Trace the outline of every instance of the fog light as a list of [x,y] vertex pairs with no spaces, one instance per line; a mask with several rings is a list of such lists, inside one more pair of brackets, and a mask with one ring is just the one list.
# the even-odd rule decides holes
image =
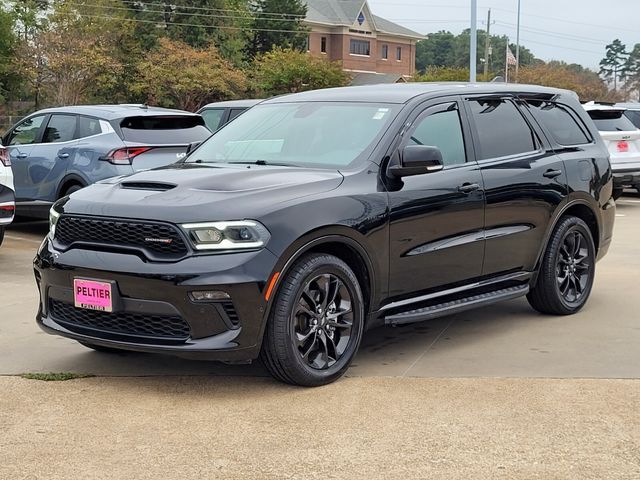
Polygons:
[[193,291],[189,293],[194,301],[215,301],[226,300],[230,299],[230,295],[228,293],[221,291]]

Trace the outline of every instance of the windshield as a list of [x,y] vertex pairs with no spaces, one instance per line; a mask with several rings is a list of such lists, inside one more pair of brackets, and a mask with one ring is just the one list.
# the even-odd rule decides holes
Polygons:
[[186,162],[211,163],[250,163],[328,168],[338,169],[348,167],[363,159],[367,158],[399,109],[399,105],[335,102],[310,102],[306,103],[283,103],[259,105],[249,110],[219,131],[187,158]]

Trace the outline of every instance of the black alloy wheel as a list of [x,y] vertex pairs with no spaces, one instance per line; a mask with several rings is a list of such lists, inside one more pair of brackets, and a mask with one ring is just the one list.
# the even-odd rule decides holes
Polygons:
[[363,331],[365,311],[361,287],[356,276],[346,263],[331,254],[315,253],[302,256],[284,276],[274,297],[262,344],[261,358],[272,375],[283,382],[304,386],[318,386],[330,383],[338,379],[346,372],[358,349]]
[[575,303],[579,301],[581,297],[585,292],[589,283],[592,271],[592,260],[589,247],[586,239],[581,231],[577,230],[572,230],[566,233],[557,258],[557,283],[560,293],[567,303]]
[[321,370],[329,368],[337,362],[344,354],[351,338],[353,326],[353,314],[351,297],[348,289],[340,278],[332,274],[323,274],[315,277],[307,282],[299,297],[293,316],[292,327],[299,353],[304,362],[312,368]]
[[566,216],[559,221],[552,233],[541,261],[536,282],[532,287],[527,298],[532,307],[542,313],[557,315],[566,315],[576,313],[584,306],[590,294],[595,276],[595,267],[596,251],[591,231],[584,221],[579,218],[571,216]]

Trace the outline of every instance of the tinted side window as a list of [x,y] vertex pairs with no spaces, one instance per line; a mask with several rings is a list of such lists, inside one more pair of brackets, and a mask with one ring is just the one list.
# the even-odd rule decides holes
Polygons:
[[94,118],[79,116],[78,119],[78,128],[79,132],[78,134],[78,138],[83,138],[95,135],[102,133],[102,131],[99,120]]
[[208,109],[201,112],[200,114],[204,119],[206,125],[211,131],[215,132],[219,128],[222,118],[224,114],[224,109]]
[[238,116],[246,111],[246,109],[244,108],[234,108],[236,109],[231,109],[230,112],[229,116],[228,121],[229,122]]
[[415,145],[426,145],[438,147],[441,151],[444,165],[446,166],[464,163],[466,162],[463,134],[459,115],[457,110],[443,111],[426,116],[417,122],[417,125],[410,137],[409,143]]
[[490,100],[481,99],[473,100],[469,101],[478,136],[478,141],[480,146],[479,159],[489,159],[531,152],[537,149],[532,131],[522,115],[517,108],[511,101],[490,99]]
[[558,144],[568,146],[585,144],[591,141],[577,122],[574,116],[567,107],[550,102],[538,101],[530,101],[528,103],[534,116],[538,122],[546,126],[553,138]]
[[76,115],[63,115],[53,114],[45,130],[42,143],[53,143],[70,141],[74,139],[76,128]]
[[640,111],[628,110],[625,113],[625,114],[637,128],[640,128]]
[[12,132],[8,139],[7,145],[22,145],[31,144],[37,141],[38,133],[45,117],[45,115],[40,115],[28,119],[18,124]]

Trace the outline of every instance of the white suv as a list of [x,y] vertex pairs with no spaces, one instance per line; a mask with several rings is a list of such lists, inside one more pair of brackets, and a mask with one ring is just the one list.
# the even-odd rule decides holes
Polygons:
[[614,181],[614,199],[619,198],[625,188],[636,188],[640,193],[640,131],[625,114],[626,108],[609,104],[589,102],[584,107],[594,122],[609,151]]
[[15,208],[14,185],[10,159],[8,150],[0,144],[0,244],[2,243],[6,226],[11,223],[14,217]]

